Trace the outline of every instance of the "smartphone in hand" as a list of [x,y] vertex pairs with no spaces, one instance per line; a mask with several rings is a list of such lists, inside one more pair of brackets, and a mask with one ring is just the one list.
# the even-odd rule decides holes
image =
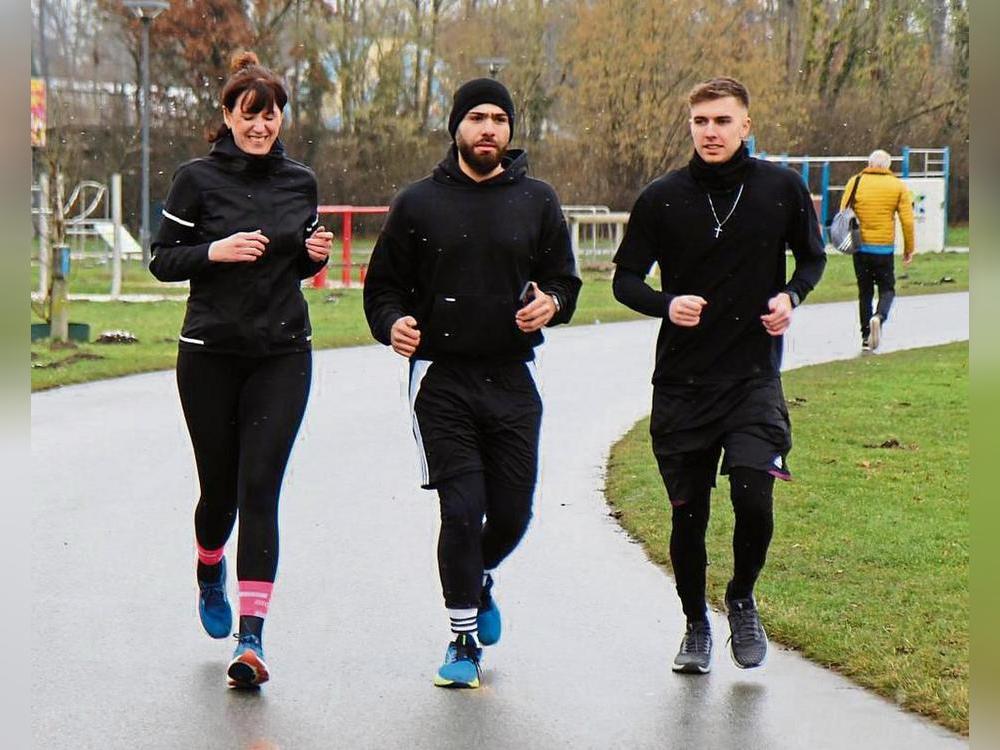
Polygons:
[[522,308],[534,300],[535,296],[534,288],[531,281],[527,281],[522,289],[518,298]]

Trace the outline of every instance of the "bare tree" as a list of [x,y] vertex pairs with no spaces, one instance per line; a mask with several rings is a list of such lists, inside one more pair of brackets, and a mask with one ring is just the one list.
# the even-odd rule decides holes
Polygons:
[[[820,154],[925,144],[953,146],[956,171],[965,170],[968,134],[968,2],[962,0],[549,0],[193,0],[175,3],[157,21],[152,39],[154,138],[153,194],[165,192],[172,165],[203,150],[203,126],[219,115],[217,98],[233,50],[253,48],[267,65],[287,77],[292,104],[284,138],[297,156],[318,165],[321,181],[340,194],[382,200],[400,181],[418,176],[447,140],[442,133],[453,89],[466,79],[486,74],[480,58],[507,58],[498,77],[511,89],[518,111],[516,138],[531,145],[533,164],[570,196],[625,207],[644,181],[688,158],[685,94],[692,82],[718,73],[741,76],[751,87],[756,134],[770,150]],[[139,54],[138,24],[117,0],[32,0],[36,26],[35,68],[51,67],[50,122],[59,140],[79,141],[79,154],[66,169],[91,170],[120,165],[127,184],[136,173]],[[951,200],[963,202],[968,188],[956,183]]]

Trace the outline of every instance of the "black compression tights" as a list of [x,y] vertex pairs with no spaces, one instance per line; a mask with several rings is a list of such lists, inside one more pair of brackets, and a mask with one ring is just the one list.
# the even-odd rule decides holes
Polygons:
[[181,401],[194,449],[201,491],[195,514],[196,541],[205,549],[218,549],[227,542],[239,513],[239,543],[237,555],[237,577],[241,580],[274,582],[278,556],[277,516],[279,493],[289,455],[303,415],[309,391],[311,372],[311,352],[301,352],[258,358],[181,351],[178,356],[177,377]]
[[[764,564],[773,529],[773,489],[774,477],[766,472],[744,467],[734,467],[729,474],[731,499],[735,516],[735,526],[733,539],[734,561],[734,574],[727,590],[727,598],[746,598],[752,595],[754,585]],[[696,621],[706,616],[705,592],[705,574],[707,562],[705,539],[710,510],[710,489],[706,488],[701,494],[688,500],[673,504],[670,555],[678,593],[687,619]]]
[[730,470],[731,499],[735,516],[733,543],[734,561],[734,573],[726,594],[727,599],[749,598],[752,594],[754,585],[765,563],[767,553],[773,532],[773,487],[775,478],[766,472],[744,467],[737,467]]
[[710,512],[710,488],[705,488],[701,493],[694,497],[672,499],[672,524],[669,549],[676,587],[686,617],[690,622],[704,619],[706,615],[706,604],[705,597],[707,556],[705,546],[705,538]]
[[533,488],[514,488],[489,479],[481,472],[472,472],[440,482],[437,487],[440,501],[441,525],[438,546],[439,570],[446,607],[455,609],[476,608],[479,603],[483,571],[495,568],[519,543],[530,523]]

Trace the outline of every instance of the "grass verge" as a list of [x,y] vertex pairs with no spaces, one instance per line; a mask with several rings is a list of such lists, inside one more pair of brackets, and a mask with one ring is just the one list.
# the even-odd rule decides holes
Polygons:
[[[137,335],[139,344],[121,345],[84,344],[64,349],[54,349],[45,341],[31,345],[32,389],[36,390],[118,376],[171,368],[176,359],[176,337],[181,327],[187,290],[182,285],[157,283],[136,261],[125,263],[124,294],[153,293],[171,296],[169,301],[142,303],[73,301],[70,313],[71,321],[91,324],[92,341],[105,331],[123,329]],[[318,349],[371,343],[362,310],[360,289],[324,290],[305,289],[314,330],[314,345]],[[968,290],[968,255],[955,253],[920,256],[909,269],[899,269],[898,295]],[[642,317],[613,300],[610,283],[613,267],[609,264],[584,270],[584,282],[573,323],[577,325],[636,319]],[[813,303],[854,299],[856,294],[851,258],[831,255],[822,282],[808,300]],[[107,266],[86,261],[73,264],[69,285],[72,293],[106,293],[108,288]],[[32,322],[43,320],[33,312]]]
[[961,224],[959,225],[951,225],[947,228],[945,242],[946,246],[951,247],[969,247],[969,224]]
[[[135,344],[105,344],[89,343],[55,349],[45,340],[31,345],[32,391],[113,377],[172,368],[176,362],[177,337],[184,317],[186,290],[174,299],[160,302],[95,302],[75,301],[71,303],[71,321],[90,324],[92,341],[107,330],[127,330],[140,340]],[[316,349],[372,344],[362,307],[362,293],[360,289],[313,290],[303,289],[309,305]],[[587,272],[574,323],[579,324],[634,319],[641,317],[614,301],[609,284],[600,273]],[[41,318],[33,311],[32,322],[41,322]]]
[[[929,253],[917,255],[909,266],[904,266],[901,259],[897,257],[895,266],[896,282],[896,294],[901,296],[965,291],[969,290],[969,253],[948,253]],[[808,298],[808,303],[812,303],[853,300],[857,300],[857,288],[853,267],[853,259],[847,255],[830,255],[821,282]],[[792,259],[788,258],[788,277],[792,270]]]
[[[32,390],[42,390],[59,386],[131,374],[172,368],[176,363],[177,339],[185,312],[184,296],[179,296],[177,301],[146,303],[74,301],[71,305],[71,320],[90,324],[92,339],[96,339],[103,331],[121,329],[129,331],[139,339],[138,344],[80,344],[74,347],[53,349],[47,341],[31,344]],[[363,315],[361,290],[305,290],[314,332],[314,347],[329,348],[366,344],[372,341]]]
[[[789,459],[797,480],[778,484],[775,495],[775,534],[756,594],[770,637],[908,709],[925,715],[956,732],[969,733],[969,660],[968,343],[961,343],[808,367],[785,374],[784,383],[794,427],[796,446]],[[606,492],[615,516],[655,562],[669,567],[669,506],[649,447],[648,419],[637,424],[610,452]],[[728,506],[728,481],[720,479],[708,535],[710,601],[720,607],[732,566],[732,514]]]

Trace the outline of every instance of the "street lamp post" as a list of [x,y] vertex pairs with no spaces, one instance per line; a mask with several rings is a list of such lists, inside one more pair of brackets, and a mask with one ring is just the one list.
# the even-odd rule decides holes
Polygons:
[[142,41],[141,83],[142,89],[141,128],[141,152],[142,156],[141,179],[141,218],[140,235],[143,263],[148,266],[150,259],[150,226],[149,209],[150,197],[149,174],[149,121],[150,105],[149,60],[150,28],[152,21],[161,13],[170,7],[168,0],[124,0],[124,6],[130,9],[141,20],[143,32]]
[[496,79],[500,71],[509,63],[509,59],[502,57],[487,57],[485,58],[477,58],[475,61],[476,64],[486,67],[491,78]]

